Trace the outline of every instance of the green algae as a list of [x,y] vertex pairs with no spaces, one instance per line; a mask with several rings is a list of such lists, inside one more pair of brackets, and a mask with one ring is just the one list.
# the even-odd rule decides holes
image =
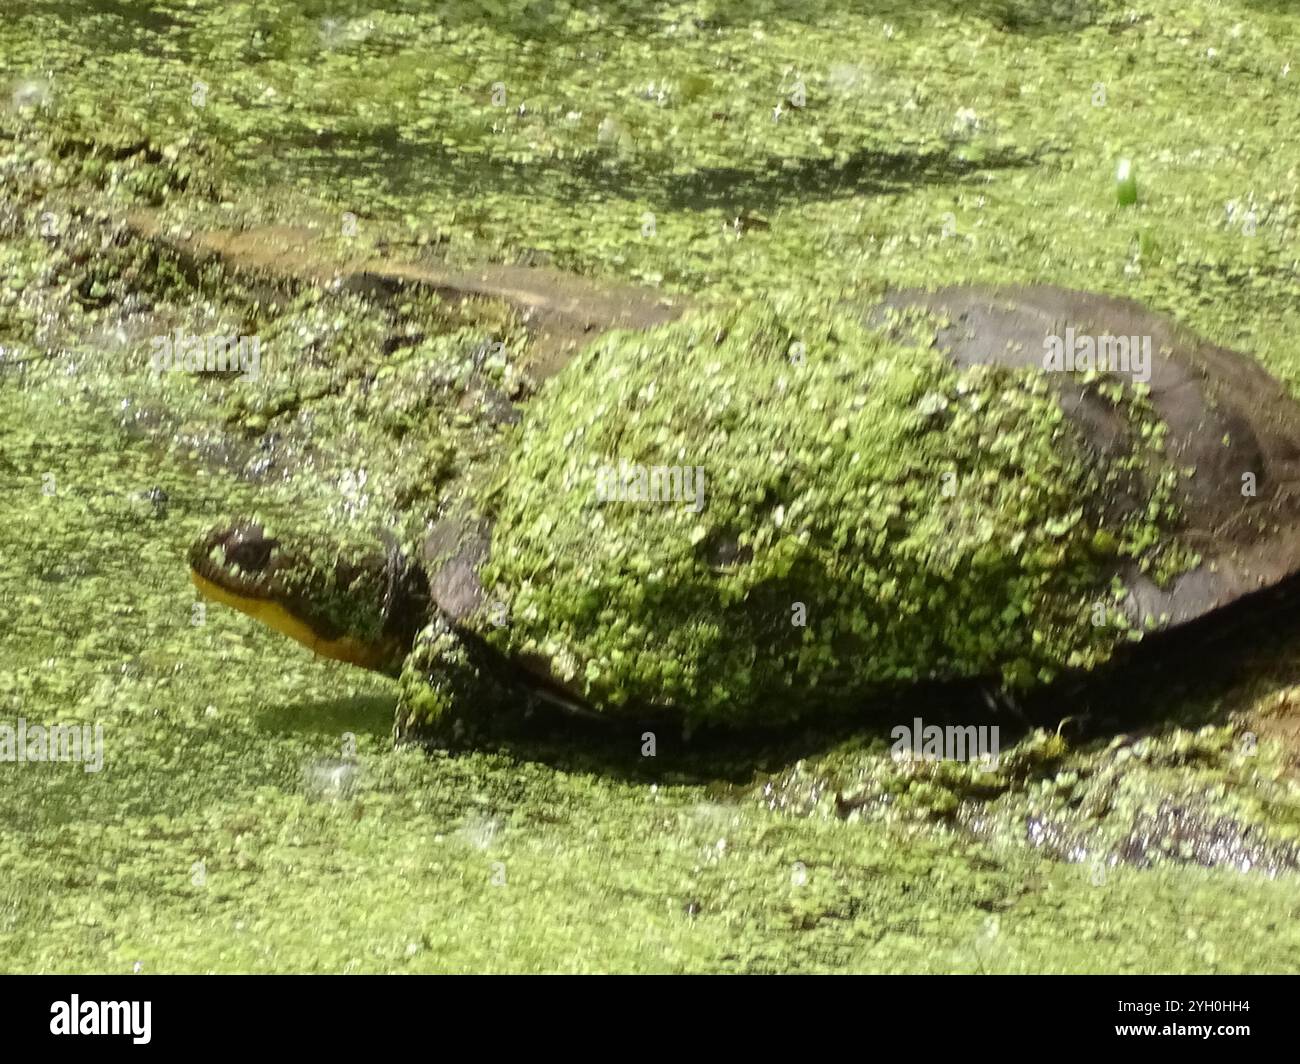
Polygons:
[[[309,658],[299,648],[233,614],[212,610],[197,627],[180,557],[215,506],[258,505],[283,520],[311,502],[167,462],[84,407],[4,389],[3,542],[31,545],[0,565],[0,689],[5,718],[98,720],[106,726],[106,769],[96,776],[75,765],[4,765],[0,794],[0,935],[8,970],[414,972],[467,971],[880,971],[884,972],[1293,971],[1297,894],[1288,879],[1169,865],[1147,870],[1062,863],[999,836],[994,842],[900,820],[798,816],[697,783],[627,778],[613,769],[639,761],[634,748],[591,761],[559,734],[546,760],[485,751],[434,755],[389,742],[394,699],[385,680]],[[352,767],[346,792],[315,782],[341,764]],[[157,485],[169,493],[164,515],[138,496]],[[665,751],[661,774],[690,770],[691,761]],[[57,495],[40,494],[44,472],[54,473]]]
[[825,757],[771,774],[755,787],[770,808],[792,814],[946,830],[958,837],[978,837],[1005,848],[1015,840],[1102,877],[1120,867],[1206,866],[1285,878],[1300,869],[1300,788],[1287,778],[1287,753],[1279,743],[1256,744],[1242,724],[1195,726],[1191,722],[1156,733],[1124,733],[1106,741],[1070,743],[1057,732],[1035,730],[1021,737],[993,763],[895,759],[879,739],[862,739],[845,743]]
[[[831,284],[1033,279],[1133,295],[1180,317],[1213,340],[1257,351],[1293,374],[1286,336],[1294,329],[1295,176],[1285,153],[1276,151],[1296,126],[1287,23],[1242,3],[1226,19],[1215,4],[1160,1],[1097,5],[1095,16],[1046,37],[980,3],[918,13],[907,3],[876,4],[869,15],[838,4],[812,18],[796,4],[759,4],[739,20],[672,4],[651,16],[635,4],[605,3],[598,26],[580,6],[556,2],[545,40],[531,39],[525,3],[504,2],[489,26],[447,7],[349,12],[327,33],[322,12],[278,0],[232,17],[226,5],[196,4],[170,14],[134,48],[104,56],[101,42],[125,17],[115,12],[70,23],[53,10],[20,10],[4,43],[5,69],[47,84],[50,115],[106,130],[141,130],[158,140],[200,136],[240,185],[277,189],[256,209],[278,221],[286,184],[362,219],[446,235],[454,248],[479,240],[507,257],[536,252],[582,272],[652,278],[690,290],[761,291],[814,275]],[[1144,203],[1121,214],[1114,205],[1112,175],[1118,158],[1131,157],[1144,175]],[[799,82],[805,85],[806,105],[771,114]],[[761,214],[769,225],[740,232],[732,223],[743,213]],[[606,122],[625,133],[611,144],[599,134]],[[202,107],[192,101],[196,80],[210,86]],[[646,211],[655,216],[653,237],[640,235]],[[505,105],[491,99],[497,81],[505,83]]]
[[[561,681],[600,708],[676,706],[695,724],[781,722],[801,714],[855,708],[864,693],[891,683],[999,676],[1014,685],[1046,681],[1065,668],[1095,668],[1126,635],[1115,621],[1114,556],[1142,557],[1158,547],[1173,470],[1161,469],[1161,434],[1131,432],[1146,444],[1106,463],[1064,416],[1043,375],[982,367],[956,374],[935,352],[892,344],[824,301],[790,299],[698,314],[647,334],[617,334],[593,347],[531,403],[501,473],[482,504],[495,519],[492,553],[482,575],[489,599],[508,604],[509,623],[482,626],[484,636],[507,655],[541,657]],[[1105,490],[1128,464],[1157,468],[1138,520],[1106,520]],[[598,483],[627,467],[694,471],[696,495],[657,496],[628,480],[613,499]]]
[[[799,816],[689,780],[748,774],[741,751],[672,749],[648,766],[637,743],[585,750],[566,733],[515,754],[391,750],[392,689],[380,679],[310,658],[244,619],[214,610],[196,627],[181,558],[189,541],[223,511],[365,523],[391,510],[390,469],[401,468],[408,502],[432,496],[441,477],[495,454],[497,430],[471,417],[425,458],[399,441],[454,427],[472,340],[389,367],[362,341],[351,373],[296,383],[298,403],[275,375],[253,387],[176,375],[158,385],[89,332],[117,323],[113,297],[151,282],[148,263],[124,284],[113,271],[64,288],[42,274],[59,245],[39,235],[43,210],[74,218],[86,184],[104,198],[96,224],[115,225],[132,203],[159,203],[203,226],[358,212],[364,234],[382,222],[456,254],[542,257],[582,271],[734,296],[802,287],[878,291],[888,284],[1042,280],[1137,297],[1297,383],[1296,172],[1284,145],[1295,141],[1295,17],[1247,2],[1098,2],[1070,23],[1036,22],[1029,3],[826,5],[667,5],[602,4],[602,19],[563,2],[531,15],[509,3],[488,23],[469,5],[332,7],[341,23],[322,36],[318,8],[295,4],[91,5],[99,12],[18,0],[6,6],[0,65],[46,112],[2,111],[0,155],[48,120],[73,133],[58,184],[38,153],[5,168],[0,212],[0,494],[0,589],[0,690],[8,718],[100,720],[109,725],[109,767],[98,777],[67,765],[0,766],[0,953],[11,970],[276,971],[652,970],[731,971],[1295,971],[1296,881],[1160,858],[1151,869],[1109,863],[1136,821],[1110,813],[1071,864],[1079,822],[1116,783],[1125,812],[1156,811],[1168,795],[1286,837],[1294,821],[1294,755],[1266,741],[1244,761],[1194,719],[1294,704],[1298,645],[1287,631],[1256,648],[1228,697],[1167,682],[1164,697],[1126,702],[1125,717],[1155,713],[1154,771],[1106,738],[1058,748],[1049,736],[1025,741],[995,808],[954,766],[912,800]],[[847,799],[871,798],[875,775],[902,776],[880,750],[803,761],[820,794],[837,773]],[[187,196],[156,155],[171,142],[227,199]],[[1132,156],[1143,173],[1143,201],[1120,217],[1113,204],[1114,163]],[[1049,812],[1065,848],[1028,844],[1026,810]],[[197,323],[210,296],[180,286],[170,327]],[[346,797],[312,783],[343,756],[356,770]],[[374,431],[389,408],[418,394],[445,399],[398,415],[392,433]],[[51,355],[41,328],[63,307],[78,315]],[[953,829],[962,806],[992,812],[988,834]],[[256,490],[205,468],[225,456],[260,481]],[[771,116],[803,74],[810,104]],[[807,751],[797,743],[766,752],[778,770]],[[100,417],[125,399],[150,417]],[[197,77],[213,88],[203,109],[190,102]],[[496,79],[505,78],[510,108],[491,104]],[[341,308],[352,321],[376,312],[364,302]],[[79,253],[102,254],[98,232]],[[47,472],[62,495],[40,493]]]
[[[0,364],[30,374],[52,388],[93,395],[135,429],[164,439],[174,451],[242,469],[252,479],[271,480],[306,472],[327,487],[345,518],[376,511],[368,531],[388,529],[399,511],[416,530],[438,506],[438,484],[452,481],[494,448],[500,405],[533,387],[514,356],[527,350],[527,338],[513,315],[494,303],[453,304],[427,291],[356,292],[193,261],[165,241],[145,238],[125,220],[119,208],[84,189],[70,173],[57,190],[25,187],[34,160],[50,160],[49,144],[21,141],[0,154],[8,198],[8,236],[40,231],[45,219],[53,218],[52,232],[33,240],[7,239],[3,251],[11,280],[0,292],[0,326],[6,345]],[[179,366],[160,371],[154,363],[158,340],[211,335],[255,338],[261,357],[255,373],[191,372]]]
[[[1062,863],[1028,848],[895,820],[798,816],[697,783],[624,778],[611,768],[639,760],[633,750],[590,761],[560,735],[546,761],[479,750],[450,756],[391,746],[392,694],[380,677],[310,659],[291,643],[215,609],[196,627],[180,556],[216,506],[258,505],[280,520],[311,502],[168,462],[79,404],[63,403],[54,422],[49,397],[4,389],[3,541],[31,546],[0,565],[0,690],[6,718],[97,720],[105,724],[106,768],[96,776],[75,765],[5,765],[0,795],[0,932],[7,969],[26,971],[280,971],[347,972],[534,971],[1294,971],[1296,893],[1287,879],[1170,865],[1147,869]],[[139,496],[156,485],[169,494],[163,515]],[[690,769],[690,762],[665,751],[664,774]],[[344,790],[317,781],[350,765]],[[54,473],[57,495],[40,494],[44,472]]]

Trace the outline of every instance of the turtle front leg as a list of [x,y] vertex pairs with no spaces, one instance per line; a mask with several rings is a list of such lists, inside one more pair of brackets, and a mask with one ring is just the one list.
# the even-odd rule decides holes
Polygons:
[[439,745],[457,745],[489,729],[496,718],[523,702],[522,693],[505,677],[499,675],[500,663],[482,648],[463,637],[440,615],[418,634],[399,678],[400,695],[394,733],[397,742],[429,741]]

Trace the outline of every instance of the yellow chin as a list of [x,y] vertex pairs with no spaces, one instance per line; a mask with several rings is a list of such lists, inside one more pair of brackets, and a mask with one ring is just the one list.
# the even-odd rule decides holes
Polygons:
[[308,625],[276,603],[232,592],[191,569],[191,580],[204,597],[231,607],[310,648],[316,654],[365,668],[382,671],[393,663],[398,651],[392,643],[368,644],[349,636],[331,640],[322,638]]

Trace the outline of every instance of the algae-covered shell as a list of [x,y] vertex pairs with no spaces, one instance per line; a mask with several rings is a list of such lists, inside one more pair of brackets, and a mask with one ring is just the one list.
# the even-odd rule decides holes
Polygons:
[[[614,334],[589,348],[528,408],[501,473],[472,520],[451,519],[434,530],[427,552],[434,601],[457,626],[553,688],[604,713],[669,707],[708,723],[778,722],[823,709],[850,708],[879,686],[990,675],[1018,685],[1048,681],[1064,668],[1094,668],[1140,631],[1179,625],[1288,577],[1300,567],[1300,406],[1250,358],[1205,342],[1132,301],[1035,286],[895,292],[872,306],[787,301],[692,316],[648,334]],[[1113,355],[1125,337],[1132,366],[1052,372],[1044,355],[1089,337]]]
[[[1177,480],[1173,504],[1181,514],[1180,537],[1197,555],[1200,562],[1159,588],[1133,564],[1122,570],[1132,617],[1146,626],[1171,627],[1191,621],[1249,594],[1275,585],[1300,570],[1300,408],[1283,386],[1251,358],[1207,342],[1134,301],[1048,286],[1010,287],[952,287],[933,292],[897,292],[886,298],[888,307],[919,307],[946,319],[935,335],[935,344],[957,365],[994,364],[1015,367],[1042,367],[1047,337],[1119,336],[1150,345],[1151,359],[1145,374],[1152,407],[1167,430],[1166,447],[1172,465],[1186,473]],[[1062,407],[1100,451],[1114,451],[1120,431],[1114,411],[1095,390],[1077,388],[1077,377],[1056,375]]]

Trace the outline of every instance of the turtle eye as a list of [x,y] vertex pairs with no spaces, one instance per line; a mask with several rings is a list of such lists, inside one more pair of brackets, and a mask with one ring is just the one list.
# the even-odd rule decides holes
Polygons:
[[226,563],[237,567],[244,572],[261,572],[269,566],[276,540],[257,537],[237,537],[226,543],[224,551]]

